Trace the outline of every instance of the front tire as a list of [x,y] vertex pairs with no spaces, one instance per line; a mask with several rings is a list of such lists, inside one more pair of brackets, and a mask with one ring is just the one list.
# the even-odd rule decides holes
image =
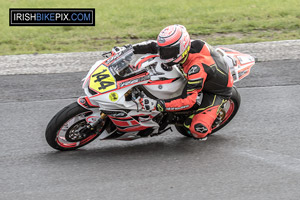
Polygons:
[[95,131],[86,135],[86,137],[80,137],[78,132],[86,127],[87,123],[85,119],[88,115],[93,112],[81,107],[76,101],[64,108],[60,111],[52,118],[47,127],[45,135],[47,143],[53,148],[59,150],[63,151],[68,150],[73,150],[83,146],[89,143],[98,137],[100,133],[99,131]]
[[[222,108],[220,113],[222,113],[221,121],[217,126],[213,126],[212,128],[212,132],[209,134],[212,134],[216,132],[226,126],[234,117],[238,111],[241,103],[241,98],[239,93],[238,92],[236,87],[234,86],[233,85],[232,95],[229,100],[225,103],[224,108]],[[175,126],[178,132],[187,137],[193,137],[190,133],[189,135],[189,130],[186,128],[182,126]]]

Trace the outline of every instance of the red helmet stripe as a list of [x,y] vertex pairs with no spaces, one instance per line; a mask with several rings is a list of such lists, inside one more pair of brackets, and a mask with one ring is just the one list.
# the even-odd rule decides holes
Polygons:
[[158,37],[157,42],[159,46],[167,46],[177,42],[180,38],[182,34],[181,29],[177,27],[173,26],[169,26],[162,30]]

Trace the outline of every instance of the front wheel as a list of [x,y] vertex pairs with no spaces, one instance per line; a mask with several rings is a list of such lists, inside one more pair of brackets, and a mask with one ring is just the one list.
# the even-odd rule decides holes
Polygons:
[[[218,117],[220,121],[216,124],[214,123],[212,127],[212,131],[211,134],[212,134],[216,132],[226,126],[234,117],[238,111],[240,106],[241,100],[240,94],[238,92],[235,86],[233,88],[232,95],[230,98],[224,105],[220,111]],[[187,137],[192,137],[192,136],[185,127],[181,126],[175,126],[178,132]]]
[[86,122],[85,118],[93,112],[85,109],[79,105],[75,102],[64,108],[54,116],[47,126],[45,135],[47,143],[53,148],[59,150],[73,150],[83,146],[89,143],[98,137],[101,132],[102,132],[103,127],[102,124],[97,125],[102,127],[97,127],[93,133],[87,127],[88,123]]

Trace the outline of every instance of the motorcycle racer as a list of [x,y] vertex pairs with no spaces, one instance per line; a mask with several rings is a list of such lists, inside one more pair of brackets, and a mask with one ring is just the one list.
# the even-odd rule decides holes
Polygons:
[[[208,44],[201,40],[197,40],[191,41],[189,34],[184,26],[180,25],[170,25],[162,30],[157,37],[157,41],[151,40],[133,45],[135,54],[143,54],[150,53],[159,55],[163,63],[168,66],[177,65],[186,79],[187,83],[181,96],[171,99],[159,99],[155,100],[145,96],[139,100],[144,110],[175,111],[187,110],[192,108],[197,110],[196,114],[189,116],[184,125],[193,137],[200,140],[206,140],[207,136],[212,130],[212,126],[216,119],[222,106],[232,94],[233,79],[228,66],[222,57]],[[196,104],[198,98],[202,98],[201,105]]]

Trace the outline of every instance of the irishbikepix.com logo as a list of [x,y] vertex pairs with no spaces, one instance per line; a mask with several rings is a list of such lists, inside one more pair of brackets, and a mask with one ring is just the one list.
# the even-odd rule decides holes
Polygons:
[[9,25],[12,26],[95,26],[95,9],[22,9],[9,8]]

